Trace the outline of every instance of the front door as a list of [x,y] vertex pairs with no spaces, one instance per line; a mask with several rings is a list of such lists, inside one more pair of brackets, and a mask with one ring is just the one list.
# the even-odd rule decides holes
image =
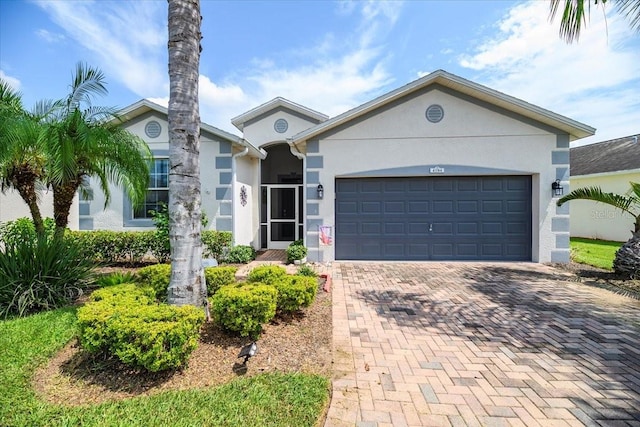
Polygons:
[[301,234],[300,230],[301,226],[302,213],[300,209],[302,200],[301,193],[302,187],[298,185],[269,185],[263,187],[263,196],[266,196],[266,208],[267,248],[272,249],[286,249],[290,243],[300,238]]

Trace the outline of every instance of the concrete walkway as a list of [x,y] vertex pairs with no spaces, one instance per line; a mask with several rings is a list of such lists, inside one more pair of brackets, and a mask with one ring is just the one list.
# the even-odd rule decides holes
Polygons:
[[570,277],[548,266],[526,263],[491,264],[480,263],[337,263],[331,269],[333,279],[334,377],[332,401],[325,426],[345,426],[640,426],[640,302],[607,291],[570,282]]

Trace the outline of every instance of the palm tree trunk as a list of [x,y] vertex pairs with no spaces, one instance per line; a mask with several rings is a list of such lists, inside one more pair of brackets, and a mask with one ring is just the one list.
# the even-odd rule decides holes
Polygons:
[[56,227],[54,235],[55,239],[62,239],[65,232],[71,207],[77,190],[82,180],[78,179],[64,182],[63,184],[56,184],[52,185],[53,189],[53,195],[54,219]]
[[622,245],[616,253],[613,263],[614,271],[618,274],[630,278],[637,278],[640,274],[640,233],[636,232],[629,240]]
[[31,172],[31,168],[24,168],[23,170],[15,172],[11,181],[12,185],[18,192],[29,208],[37,235],[44,235],[45,232],[43,219],[38,204],[36,188],[37,176]]
[[201,307],[206,299],[206,286],[202,265],[200,162],[199,156],[200,144],[200,123],[198,99],[198,88],[201,30],[200,0],[169,0],[168,28],[169,32],[168,48],[169,56],[170,96],[168,110],[170,153],[169,192],[169,232],[171,251],[171,278],[168,290],[168,303],[176,305],[190,304]]

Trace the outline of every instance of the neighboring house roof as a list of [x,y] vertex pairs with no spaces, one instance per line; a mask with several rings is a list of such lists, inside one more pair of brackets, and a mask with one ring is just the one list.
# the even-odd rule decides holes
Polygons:
[[586,145],[570,149],[570,160],[571,176],[587,175],[620,171],[640,169],[640,134],[636,134],[628,136]]
[[[146,99],[142,99],[120,110],[117,114],[120,119],[124,122],[131,120],[150,111],[155,111],[168,116],[168,109],[160,105]],[[266,152],[254,146],[244,139],[240,137],[203,122],[202,121],[199,128],[219,138],[249,149],[249,154],[255,157],[262,159],[266,158]]]
[[547,125],[565,132],[570,135],[570,140],[578,139],[593,135],[596,132],[594,128],[574,120],[481,85],[442,70],[437,70],[419,79],[375,99],[304,131],[292,137],[293,143],[307,140],[377,109],[409,94],[432,85],[440,85],[536,121]]
[[312,120],[318,123],[325,122],[328,118],[328,116],[306,107],[281,97],[277,97],[269,101],[242,114],[231,119],[231,123],[242,132],[246,123],[253,120],[262,115],[278,109],[283,109],[292,111]]

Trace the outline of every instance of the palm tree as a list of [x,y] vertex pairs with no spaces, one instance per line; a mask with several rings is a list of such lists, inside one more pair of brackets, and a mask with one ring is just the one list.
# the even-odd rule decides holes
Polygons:
[[200,307],[206,300],[206,286],[202,266],[200,162],[199,157],[200,143],[199,139],[200,125],[198,98],[198,88],[201,30],[200,0],[168,0],[168,43],[170,90],[168,111],[170,153],[169,190],[169,214],[171,258],[171,278],[168,290],[168,303],[176,305],[190,304]]
[[52,112],[45,117],[44,150],[46,154],[46,185],[52,188],[54,201],[54,218],[56,226],[56,237],[61,238],[68,223],[69,212],[77,191],[85,191],[84,187],[90,177],[97,178],[99,185],[105,196],[105,207],[110,203],[109,183],[112,183],[122,188],[135,206],[143,202],[148,187],[150,150],[143,140],[120,127],[118,118],[112,108],[91,106],[94,96],[107,94],[103,73],[100,70],[78,63],[71,86],[71,90],[67,97],[52,104]]
[[624,195],[603,192],[600,187],[588,187],[576,189],[567,195],[558,200],[557,205],[559,206],[571,200],[590,200],[607,204],[631,215],[635,218],[634,227],[631,238],[617,251],[613,264],[614,269],[616,273],[632,277],[636,276],[640,270],[640,183],[630,182],[631,188],[628,194]]
[[44,234],[44,225],[39,205],[39,199],[38,186],[44,176],[44,169],[45,157],[42,150],[42,133],[43,129],[37,115],[28,113],[23,108],[21,94],[13,90],[6,81],[0,78],[0,191],[5,193],[7,189],[15,189],[29,208],[37,234]]
[[[560,26],[560,35],[568,44],[579,39],[581,29],[586,25],[587,18],[590,14],[591,4],[591,0],[550,0],[550,20],[554,20],[560,9],[560,5],[564,4]],[[594,6],[598,6],[599,1],[603,8],[607,1],[614,3],[617,11],[629,19],[631,27],[636,31],[640,31],[640,1],[636,0],[593,0]]]

